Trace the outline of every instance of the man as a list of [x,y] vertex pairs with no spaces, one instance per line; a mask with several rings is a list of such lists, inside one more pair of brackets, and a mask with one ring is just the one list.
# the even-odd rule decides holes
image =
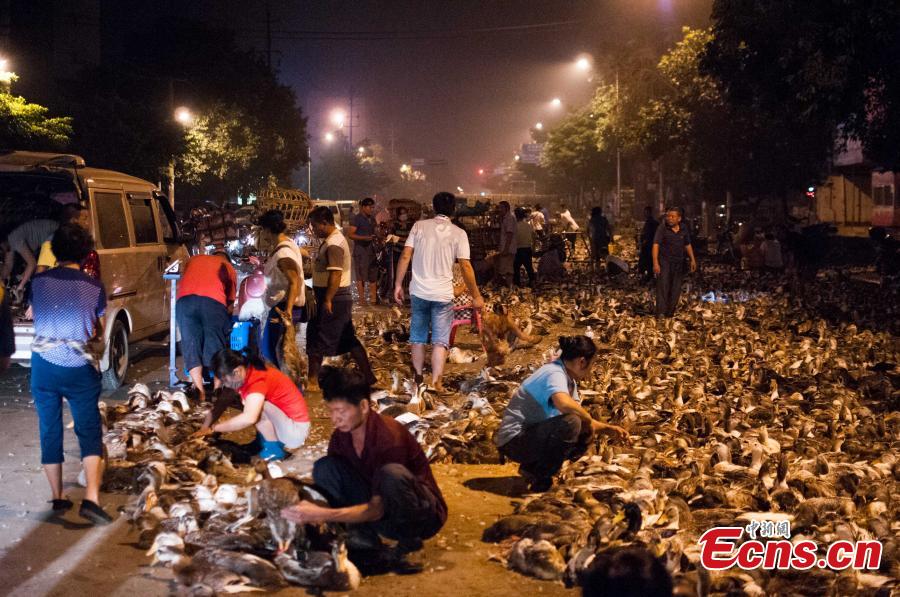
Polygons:
[[514,216],[516,220],[516,252],[514,257],[513,274],[513,278],[514,284],[518,287],[522,287],[520,271],[523,265],[528,276],[528,286],[533,287],[536,281],[533,266],[533,255],[534,231],[531,224],[526,218],[526,211],[521,207],[517,207],[514,211]]
[[540,209],[539,205],[529,214],[529,219],[534,233],[542,240],[545,236],[544,228],[546,224],[544,215]]
[[392,417],[380,415],[372,409],[369,398],[371,389],[359,373],[328,366],[322,369],[320,383],[334,428],[326,456],[315,462],[313,472],[314,483],[326,496],[331,507],[323,507],[306,500],[281,511],[284,517],[299,523],[341,523],[352,525],[352,537],[356,542],[367,541],[369,547],[379,547],[379,535],[399,541],[398,552],[405,553],[421,549],[422,540],[434,536],[446,522],[447,506],[434,478],[424,452],[414,437]]
[[652,250],[653,270],[657,278],[657,296],[656,313],[657,317],[672,317],[679,301],[684,271],[684,258],[686,252],[690,260],[690,272],[696,272],[697,265],[688,230],[680,225],[682,217],[680,208],[675,207],[667,209],[665,217],[665,225],[657,228],[654,238]]
[[374,199],[367,197],[360,201],[360,208],[358,213],[351,218],[347,236],[354,242],[352,256],[353,272],[356,282],[358,296],[361,305],[367,305],[365,287],[367,282],[369,286],[369,302],[373,305],[377,304],[377,268],[375,262],[375,250],[373,242],[375,237]]
[[[181,348],[185,366],[200,401],[205,401],[206,397],[203,374],[204,367],[211,372],[214,355],[228,347],[231,327],[231,315],[236,295],[237,281],[236,273],[227,256],[223,247],[219,247],[210,255],[195,255],[188,260],[178,286],[176,301],[176,313],[177,325],[181,332]],[[221,385],[217,376],[214,382],[214,389]]]
[[[6,242],[6,252],[2,275],[2,279],[8,279],[12,271],[14,260],[14,254],[18,253],[25,263],[25,268],[15,289],[16,296],[23,296],[27,285],[36,269],[37,265],[36,257],[42,244],[51,237],[59,225],[59,221],[48,219],[34,219],[20,225],[8,234]],[[72,208],[66,207],[62,216],[62,221],[69,221]]]
[[568,208],[559,213],[560,219],[565,232],[564,233],[573,255],[574,255],[577,234],[580,228],[578,224],[572,216]]
[[653,211],[652,207],[648,205],[644,210],[645,219],[639,240],[639,270],[645,282],[650,280],[653,274],[652,265],[652,250],[653,242],[659,223],[657,219],[653,217]]
[[548,208],[544,207],[538,202],[535,207],[536,211],[541,213],[543,217],[545,233],[549,236],[551,229],[550,212]]
[[318,390],[317,380],[323,357],[349,353],[370,385],[376,384],[377,380],[373,372],[365,349],[356,336],[352,320],[351,259],[348,243],[343,234],[336,228],[332,212],[325,205],[312,210],[308,217],[315,235],[323,241],[318,250],[313,267],[313,288],[317,304],[316,315],[307,325],[307,350],[309,362],[308,378],[310,390]]
[[517,224],[516,217],[512,214],[510,204],[506,201],[501,201],[498,205],[501,224],[500,229],[500,238],[498,250],[498,254],[495,260],[495,265],[496,273],[501,284],[510,287],[512,284],[513,264],[516,251],[515,240]]
[[[78,203],[71,203],[64,206],[61,221],[62,223],[71,222],[79,225],[86,230],[91,231],[91,215],[89,210],[84,206]],[[53,253],[50,239],[49,238],[40,245],[36,267],[36,273],[40,273],[57,266],[57,259]],[[100,262],[93,249],[91,252],[96,261]],[[93,277],[93,272],[85,271]],[[99,278],[98,274],[95,279]]]
[[434,218],[418,221],[413,225],[398,264],[395,280],[394,296],[397,303],[402,306],[404,301],[403,280],[412,261],[412,275],[409,290],[411,297],[410,340],[415,383],[422,384],[426,346],[430,330],[432,349],[432,384],[436,390],[442,391],[441,379],[446,358],[453,318],[453,264],[458,261],[463,280],[471,295],[473,307],[479,310],[484,304],[471,265],[468,239],[464,231],[449,221],[455,212],[456,198],[452,193],[440,192],[433,197]]

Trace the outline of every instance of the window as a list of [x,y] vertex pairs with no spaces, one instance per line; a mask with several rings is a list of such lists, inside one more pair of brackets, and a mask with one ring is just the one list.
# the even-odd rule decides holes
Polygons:
[[881,186],[877,186],[873,187],[873,203],[877,206],[882,206],[893,207],[894,201],[894,190],[893,185],[885,185]]
[[128,201],[132,216],[136,244],[140,245],[145,244],[154,244],[159,243],[152,201],[149,195],[128,193]]
[[112,192],[94,192],[94,202],[96,207],[99,230],[99,239],[102,248],[107,249],[123,248],[130,246],[125,212],[121,194]]

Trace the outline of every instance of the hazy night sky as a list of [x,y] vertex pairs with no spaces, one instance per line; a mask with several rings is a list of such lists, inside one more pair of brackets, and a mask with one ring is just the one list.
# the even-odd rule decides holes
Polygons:
[[[314,152],[325,131],[326,114],[310,114],[306,96],[348,96],[350,87],[367,102],[359,122],[374,140],[386,145],[393,124],[397,153],[402,158],[447,158],[452,182],[474,186],[477,169],[509,160],[520,143],[528,141],[528,129],[538,121],[553,125],[549,101],[556,95],[570,106],[590,98],[593,85],[571,67],[578,53],[589,52],[601,63],[609,53],[626,51],[634,45],[652,47],[657,54],[680,38],[682,25],[703,26],[707,23],[712,0],[633,0],[530,2],[459,0],[416,2],[404,0],[295,2],[271,0],[273,61],[283,82],[292,86],[312,125],[310,129]],[[180,15],[198,18],[236,30],[240,43],[263,52],[265,45],[266,2],[202,1],[170,4]],[[474,29],[512,28],[505,31],[473,33]],[[521,28],[548,23],[565,23],[547,28]]]

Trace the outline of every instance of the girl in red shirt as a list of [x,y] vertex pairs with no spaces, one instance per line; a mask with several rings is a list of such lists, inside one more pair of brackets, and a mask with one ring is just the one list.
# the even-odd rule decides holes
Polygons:
[[296,449],[303,445],[309,433],[310,421],[306,403],[298,387],[284,374],[257,357],[252,357],[226,349],[216,354],[213,360],[213,369],[224,385],[237,391],[243,403],[242,414],[220,423],[216,423],[220,409],[214,408],[208,415],[201,430],[203,434],[215,432],[227,433],[237,431],[255,424],[263,446],[259,456],[265,460],[278,460],[286,457],[285,448]]

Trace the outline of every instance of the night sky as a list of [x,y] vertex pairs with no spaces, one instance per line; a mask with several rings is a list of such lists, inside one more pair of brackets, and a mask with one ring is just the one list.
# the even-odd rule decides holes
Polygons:
[[[528,129],[539,121],[552,125],[554,118],[548,102],[557,95],[569,106],[589,99],[593,84],[571,66],[582,51],[597,57],[598,77],[610,76],[604,58],[644,46],[657,55],[679,38],[682,25],[701,26],[707,24],[712,0],[633,0],[529,2],[462,0],[421,2],[403,1],[270,1],[272,23],[272,58],[282,81],[292,86],[311,121],[310,134],[314,155],[328,125],[324,107],[315,98],[349,96],[350,87],[365,103],[358,122],[370,137],[388,147],[392,127],[397,155],[406,160],[414,157],[448,159],[448,168],[441,178],[464,186],[476,183],[476,171],[509,160],[521,142],[529,141]],[[205,1],[169,4],[170,9],[187,16],[234,28],[242,45],[262,52],[265,48],[266,2]]]

